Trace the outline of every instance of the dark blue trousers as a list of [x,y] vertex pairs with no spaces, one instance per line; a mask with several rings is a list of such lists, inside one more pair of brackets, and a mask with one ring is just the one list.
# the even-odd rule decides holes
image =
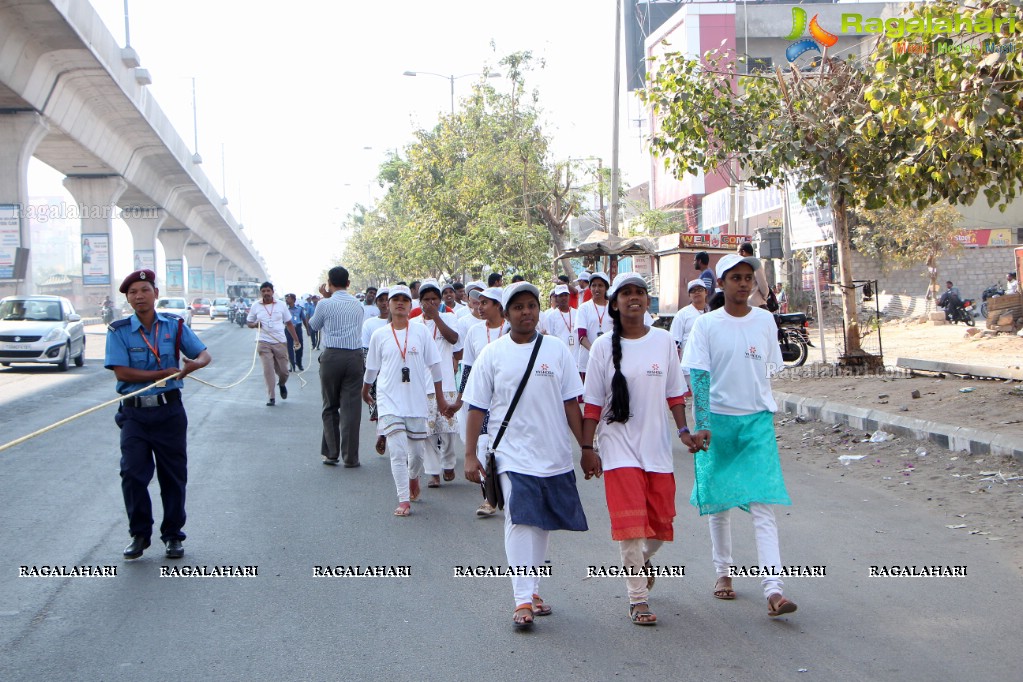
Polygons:
[[303,332],[301,326],[295,326],[298,337],[298,341],[303,344],[297,351],[294,348],[294,340],[289,331],[285,329],[289,359],[292,368],[299,367],[303,367],[303,353],[304,349]]
[[172,403],[164,406],[141,408],[122,406],[115,419],[121,428],[121,455],[120,470],[122,489],[131,535],[151,536],[153,523],[152,506],[148,488],[155,470],[159,482],[164,514],[161,530],[161,540],[186,539],[182,529],[186,521],[185,506],[187,475],[187,459],[186,446],[187,416],[182,403]]

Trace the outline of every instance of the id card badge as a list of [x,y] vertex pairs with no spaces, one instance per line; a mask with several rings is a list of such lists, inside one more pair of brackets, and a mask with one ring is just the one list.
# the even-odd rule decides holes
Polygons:
[[568,339],[568,346],[571,347],[575,345],[575,339],[574,337],[570,335]]
[[402,367],[401,374],[401,383],[410,383],[410,368],[406,366]]

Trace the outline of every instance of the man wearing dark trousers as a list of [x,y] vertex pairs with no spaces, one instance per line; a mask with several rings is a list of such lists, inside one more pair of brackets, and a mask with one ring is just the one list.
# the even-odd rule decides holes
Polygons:
[[365,367],[362,346],[361,333],[364,316],[362,304],[347,291],[349,284],[349,273],[344,267],[338,266],[328,271],[328,282],[320,285],[319,290],[323,298],[317,305],[313,316],[309,321],[310,328],[319,332],[323,350],[319,357],[321,389],[323,408],[322,412],[323,432],[321,447],[324,464],[336,465],[340,459],[348,469],[359,466],[359,431],[361,423],[361,391]]
[[[155,469],[159,482],[164,514],[160,538],[166,543],[166,558],[176,559],[183,556],[187,470],[186,436],[187,418],[181,397],[184,376],[207,365],[212,359],[205,346],[179,316],[155,313],[155,303],[159,294],[154,272],[143,269],[132,273],[122,282],[120,289],[135,312],[131,317],[115,321],[108,328],[104,366],[114,371],[117,381],[116,392],[126,395],[181,372],[181,376],[146,391],[138,396],[124,399],[114,419],[120,428],[122,488],[132,540],[122,553],[126,559],[138,559],[150,544],[153,521],[148,487]],[[178,368],[180,354],[185,357],[182,370]]]

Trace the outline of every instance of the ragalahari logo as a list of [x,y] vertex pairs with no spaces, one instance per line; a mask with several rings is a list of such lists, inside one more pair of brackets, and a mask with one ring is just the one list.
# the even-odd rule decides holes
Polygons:
[[[813,50],[823,53],[823,48],[833,47],[838,41],[838,37],[822,28],[818,22],[818,15],[815,14],[807,25],[807,12],[802,7],[792,7],[792,30],[785,40],[794,41],[786,50],[786,59],[791,63],[806,52]],[[800,39],[808,29],[811,38]]]

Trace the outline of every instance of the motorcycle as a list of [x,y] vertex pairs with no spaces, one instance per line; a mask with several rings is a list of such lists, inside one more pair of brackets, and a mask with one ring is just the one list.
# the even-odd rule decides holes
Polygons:
[[973,316],[974,302],[970,299],[961,300],[953,296],[948,301],[945,306],[945,312],[946,320],[955,324],[961,321],[968,326],[975,326],[975,321]]
[[248,310],[244,304],[239,304],[234,310],[234,315],[233,320],[239,327],[243,327],[246,325],[246,321]]
[[104,325],[110,325],[114,320],[114,309],[112,304],[103,304],[101,307],[100,314]]
[[808,357],[808,347],[810,343],[808,331],[808,319],[805,313],[774,314],[775,320],[778,327],[778,338],[785,367],[798,367],[803,365]]
[[980,309],[980,315],[986,319],[988,312],[988,300],[993,297],[1005,295],[1005,289],[998,284],[994,284],[986,289],[982,292],[982,303]]

